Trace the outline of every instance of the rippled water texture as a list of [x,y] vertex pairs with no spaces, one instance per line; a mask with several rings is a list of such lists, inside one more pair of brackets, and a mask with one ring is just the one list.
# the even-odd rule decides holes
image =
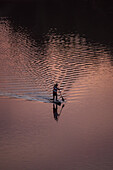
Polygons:
[[[37,36],[33,39],[32,32],[26,28],[17,26],[7,18],[1,18],[0,23],[0,169],[3,170],[32,170],[76,170],[113,170],[113,113],[113,60],[112,45],[99,43],[89,40],[86,35],[81,35],[75,31],[71,33],[61,33],[54,28],[43,34],[40,41]],[[60,116],[57,115],[57,120],[55,113],[55,105],[48,102],[52,95],[53,84],[57,82],[62,90],[62,94],[66,102],[64,105],[58,106],[57,110]],[[14,99],[19,98],[18,101]]]
[[[95,86],[98,82],[100,87],[104,83],[102,77],[111,79],[113,74],[113,69],[111,61],[112,57],[111,56],[108,48],[103,45],[94,43],[92,44],[86,41],[84,37],[79,36],[79,34],[67,34],[61,35],[52,30],[43,37],[44,41],[39,45],[35,42],[25,30],[21,28],[17,28],[19,29],[15,31],[8,20],[4,18],[0,22],[0,71],[0,96],[7,96],[19,98],[23,98],[32,100],[47,101],[52,95],[52,88],[55,82],[58,82],[59,86],[62,90],[62,93],[67,101],[70,102],[78,101],[82,97],[91,91],[91,86]],[[91,85],[89,88],[89,84]]]

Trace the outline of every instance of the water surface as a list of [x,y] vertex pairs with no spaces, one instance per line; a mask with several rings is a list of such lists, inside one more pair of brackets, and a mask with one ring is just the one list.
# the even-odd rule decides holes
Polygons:
[[[0,102],[1,111],[0,116],[0,163],[1,169],[7,170],[10,169],[56,169],[68,169],[66,170],[75,169],[83,170],[86,169],[101,170],[113,169],[113,146],[112,142],[113,138],[113,71],[113,63],[112,46],[101,43],[88,40],[86,36],[78,33],[77,31],[63,34],[57,31],[57,28],[51,28],[48,32],[43,34],[42,40],[38,41],[32,37],[32,33],[26,28],[26,29],[19,25],[17,29],[9,18],[1,18],[0,23]],[[55,82],[58,83],[66,102],[63,109],[62,106],[58,107],[58,113],[61,113],[57,120],[53,114],[54,105],[48,102],[52,95],[52,89]]]
[[[27,31],[22,30],[22,28],[18,28],[18,31],[15,31],[7,19],[1,19],[0,30],[1,44],[0,55],[0,95],[2,95],[20,98],[26,98],[35,100],[39,100],[43,101],[51,97],[53,85],[57,82],[61,88],[64,96],[68,102],[78,100],[91,90],[90,88],[93,86],[98,87],[95,83],[96,83],[103,87],[105,83],[103,81],[108,78],[112,83],[112,75],[113,71],[112,62],[112,57],[110,54],[110,49],[104,45],[96,43],[91,44],[84,38],[86,37],[81,37],[78,33],[76,34],[72,33],[68,34],[57,34],[52,28],[47,34],[43,36],[44,42],[39,45],[32,39]],[[89,84],[85,82],[88,78]]]

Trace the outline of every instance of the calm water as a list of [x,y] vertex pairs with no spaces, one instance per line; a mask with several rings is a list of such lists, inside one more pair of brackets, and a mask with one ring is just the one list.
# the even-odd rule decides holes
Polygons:
[[[40,43],[33,39],[29,30],[21,27],[15,28],[12,22],[7,18],[1,18],[0,23],[0,96],[1,100],[0,105],[1,110],[0,117],[0,169],[7,170],[22,169],[20,170],[39,169],[47,170],[45,169],[85,170],[91,169],[96,170],[107,170],[113,169],[113,94],[113,62],[112,47],[101,43],[88,41],[85,36],[75,32],[71,32],[66,34],[58,33],[56,28],[51,28],[47,33],[43,34],[43,39]],[[58,113],[62,113],[56,122],[55,117],[53,114],[54,106],[48,101],[52,96],[52,86],[57,82],[62,90],[62,94],[66,102],[64,107],[58,107]]]

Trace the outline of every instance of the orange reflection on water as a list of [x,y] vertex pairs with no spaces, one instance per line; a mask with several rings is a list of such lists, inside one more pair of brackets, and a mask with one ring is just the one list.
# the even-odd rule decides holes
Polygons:
[[[106,76],[110,77],[111,81],[108,82],[110,83],[108,86],[111,86],[112,82],[112,68],[109,51],[106,47],[100,44],[94,44],[88,43],[84,37],[80,37],[79,34],[75,35],[76,34],[58,35],[55,33],[49,32],[45,37],[49,39],[43,42],[42,46],[37,46],[36,42],[31,39],[28,33],[25,33],[22,29],[15,32],[8,21],[4,21],[6,22],[0,24],[1,42],[0,70],[0,78],[1,82],[0,86],[2,95],[13,95],[13,97],[35,100],[47,101],[47,99],[52,97],[52,93],[53,85],[57,81],[62,90],[62,92],[66,100],[70,102],[74,102],[80,98],[94,92],[94,89],[98,90],[99,92],[104,91],[105,85],[107,81]],[[107,89],[107,84],[105,88]]]

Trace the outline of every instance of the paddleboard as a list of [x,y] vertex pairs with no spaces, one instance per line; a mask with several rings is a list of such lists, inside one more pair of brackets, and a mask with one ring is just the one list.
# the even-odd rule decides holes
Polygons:
[[49,99],[50,102],[53,103],[60,105],[61,105],[62,102],[59,100],[57,100]]

